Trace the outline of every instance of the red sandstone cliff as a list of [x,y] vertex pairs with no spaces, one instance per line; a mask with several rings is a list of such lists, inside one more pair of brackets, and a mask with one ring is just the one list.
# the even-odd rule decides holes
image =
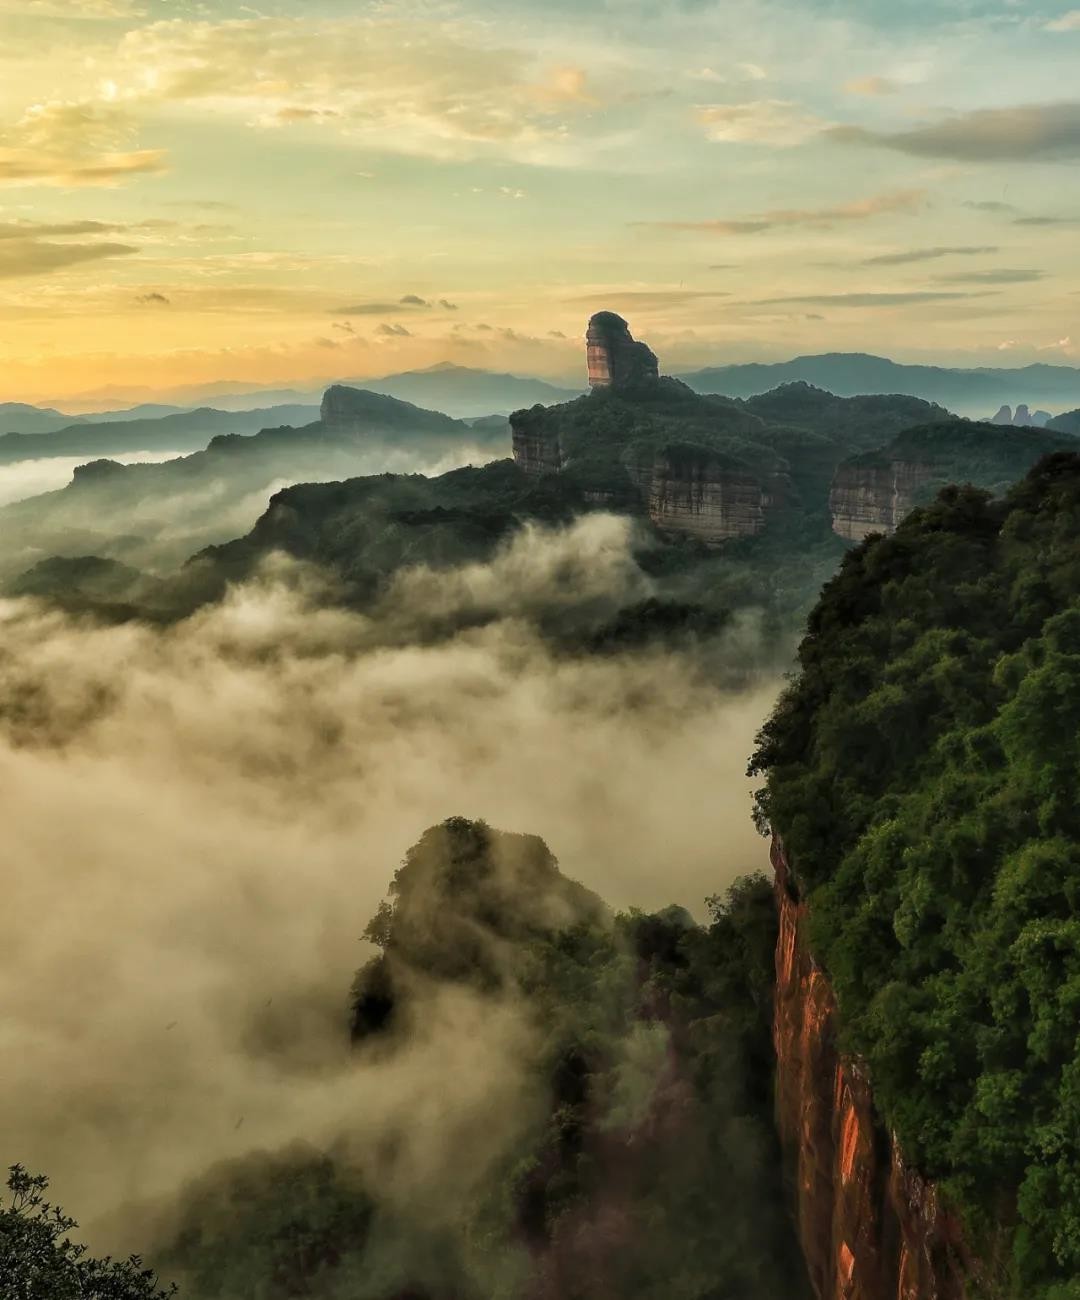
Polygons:
[[777,951],[774,1038],[777,1060],[777,1119],[783,1148],[793,1177],[797,1227],[813,1288],[819,1300],[974,1300],[980,1267],[966,1248],[958,1223],[941,1208],[935,1188],[906,1165],[897,1144],[876,1122],[869,1083],[856,1064],[839,1053],[836,1041],[836,1006],[827,978],[809,953],[806,935],[806,905],[797,897],[781,844],[774,840],[772,851],[780,929]]

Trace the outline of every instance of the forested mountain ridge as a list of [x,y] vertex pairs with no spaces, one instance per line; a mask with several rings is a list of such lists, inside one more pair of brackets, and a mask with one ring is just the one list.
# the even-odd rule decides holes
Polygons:
[[952,488],[902,522],[892,537],[873,537],[848,554],[814,610],[799,655],[800,671],[763,730],[751,770],[766,776],[757,815],[782,840],[797,889],[808,905],[811,945],[838,998],[843,1047],[865,1063],[880,1114],[908,1157],[959,1213],[977,1253],[997,1267],[1000,1293],[1021,1298],[1073,1296],[1080,1273],[1080,1066],[1075,1028],[1080,984],[1080,829],[1074,795],[1080,772],[1080,456],[1059,452],[1044,459],[999,501],[971,488]]

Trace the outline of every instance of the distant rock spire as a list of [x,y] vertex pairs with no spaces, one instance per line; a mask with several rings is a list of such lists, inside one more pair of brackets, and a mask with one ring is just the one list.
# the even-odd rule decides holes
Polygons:
[[626,321],[615,313],[605,311],[595,314],[590,320],[586,336],[589,383],[592,388],[610,388],[618,390],[634,390],[654,385],[659,382],[658,358],[646,345],[633,339]]

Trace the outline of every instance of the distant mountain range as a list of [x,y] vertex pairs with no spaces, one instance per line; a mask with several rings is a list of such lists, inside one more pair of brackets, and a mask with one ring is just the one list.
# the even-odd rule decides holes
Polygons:
[[801,381],[843,397],[874,394],[893,394],[919,397],[940,404],[959,414],[989,418],[1000,406],[1024,404],[1060,410],[1080,406],[1080,368],[1036,364],[1014,369],[981,368],[959,369],[903,364],[884,358],[859,353],[833,353],[798,357],[790,361],[770,364],[755,363],[708,368],[678,375],[697,392],[744,398],[760,395],[788,382]]
[[0,404],[0,433],[13,431],[21,434],[32,435],[51,433],[73,423],[73,417],[48,407],[38,407],[24,403],[10,402]]
[[538,404],[551,405],[572,399],[584,391],[584,383],[579,389],[563,388],[539,379],[496,373],[446,364],[426,369],[400,373],[375,380],[352,381],[365,389],[438,410],[460,418],[496,413],[503,414]]
[[[459,418],[501,415],[539,403],[554,404],[581,394],[586,386],[562,387],[539,378],[506,374],[442,363],[432,367],[373,378],[345,377],[340,382],[344,385],[394,397]],[[121,420],[144,414],[168,414],[203,406],[228,411],[270,406],[318,404],[327,385],[267,388],[224,382],[171,391],[162,395],[175,405],[161,406],[153,400],[127,410],[65,416],[54,410],[45,413],[54,420],[47,430],[3,419],[4,411],[31,413],[47,409],[16,404],[0,405],[0,433],[48,431],[80,421]],[[94,405],[92,394],[72,400],[71,405],[84,408]]]
[[[194,451],[205,447],[211,438],[223,434],[253,434],[265,428],[284,425],[301,426],[316,420],[319,414],[319,406],[296,405],[232,412],[206,408],[149,418],[123,416],[117,419],[71,423],[55,428],[27,428],[0,436],[0,465],[31,459],[59,457],[86,457],[90,459],[138,451]],[[57,412],[41,411],[42,416],[57,416]]]
[[[1015,368],[980,367],[968,369],[905,364],[869,354],[831,353],[798,357],[784,362],[715,366],[678,374],[696,392],[744,399],[769,392],[788,382],[802,381],[841,397],[888,394],[919,397],[971,418],[990,419],[1003,405],[1041,407],[1056,413],[1080,408],[1080,368],[1041,364]],[[392,397],[458,418],[472,419],[541,405],[557,405],[581,394],[586,386],[563,386],[538,378],[444,364],[370,379],[346,378],[343,384]],[[73,425],[134,423],[199,410],[239,413],[255,407],[315,407],[324,390],[299,387],[262,389],[222,383],[168,393],[169,403],[147,402],[125,409],[72,416],[55,409],[15,403],[0,404],[0,433],[40,434],[70,429]],[[267,424],[293,421],[276,414]],[[315,418],[310,409],[300,422]]]
[[[244,414],[268,424],[267,415],[314,413],[301,427],[282,424],[253,431],[236,428],[241,414],[217,412],[188,413],[223,425],[227,431],[201,440],[199,451],[163,462],[121,465],[101,454],[75,469],[72,481],[65,487],[0,507],[0,573],[10,566],[17,570],[44,556],[84,557],[92,553],[108,559],[169,568],[208,544],[223,542],[246,532],[264,510],[270,494],[287,484],[335,481],[390,471],[406,475],[508,456],[511,436],[507,421],[481,421],[482,428],[379,394],[335,385],[326,392],[321,408],[285,407]],[[114,426],[79,426],[62,434],[0,437],[0,461],[14,438],[17,449],[65,442],[70,456],[72,443],[129,430],[145,450],[149,433],[175,447],[175,435],[154,431],[176,426],[180,416]]]

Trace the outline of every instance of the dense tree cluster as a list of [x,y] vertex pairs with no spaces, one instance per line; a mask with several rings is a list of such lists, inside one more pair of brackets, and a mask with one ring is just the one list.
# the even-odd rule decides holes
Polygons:
[[9,1194],[6,1203],[0,1202],[0,1300],[168,1300],[174,1290],[161,1288],[153,1271],[145,1268],[137,1256],[122,1260],[95,1258],[71,1236],[77,1222],[45,1199],[49,1181],[42,1175],[32,1175],[20,1165],[10,1167],[6,1185]]
[[767,776],[757,816],[782,837],[800,887],[810,900],[813,943],[839,995],[846,1043],[868,1062],[883,1119],[925,1173],[937,1179],[990,1259],[1008,1245],[1010,1293],[1022,1297],[1080,1295],[1080,766],[1080,457],[1063,453],[1046,457],[1001,501],[973,489],[951,489],[907,519],[891,538],[873,537],[850,554],[814,609],[800,653],[800,671],[762,732],[751,770]]

